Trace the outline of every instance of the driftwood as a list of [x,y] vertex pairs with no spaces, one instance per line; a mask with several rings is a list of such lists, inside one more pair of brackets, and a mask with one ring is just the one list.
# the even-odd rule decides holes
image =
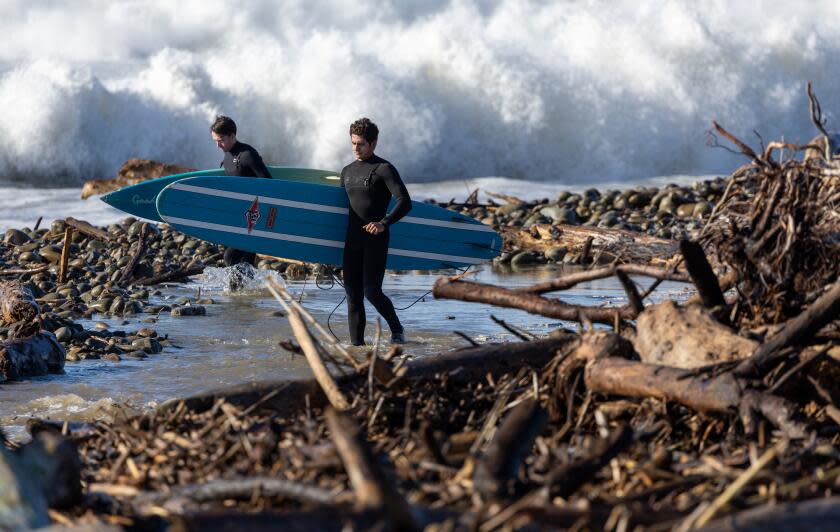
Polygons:
[[643,362],[659,364],[681,368],[694,368],[722,362],[746,359],[756,350],[757,342],[735,334],[727,327],[716,321],[704,307],[698,304],[689,304],[681,306],[669,300],[656,305],[649,306],[639,316],[636,323],[636,333],[631,340]]
[[140,285],[153,285],[168,282],[176,282],[181,281],[191,276],[203,273],[205,267],[201,265],[190,264],[177,270],[165,272],[152,276],[139,279],[135,281],[135,284]]
[[529,229],[510,227],[503,227],[499,229],[506,243],[517,248],[544,252],[550,247],[560,244],[577,253],[582,253],[588,239],[590,243],[590,255],[596,256],[600,255],[601,262],[611,262],[617,259],[619,263],[627,263],[631,262],[656,264],[668,262],[678,251],[678,245],[676,241],[662,239],[641,233],[612,228],[605,228],[569,225],[565,224],[535,224]]
[[7,324],[23,321],[24,322],[30,322],[36,319],[40,313],[40,309],[33,296],[32,292],[18,281],[10,281],[6,282],[0,282],[0,316],[3,322]]
[[699,244],[683,239],[680,243],[680,248],[687,269],[702,301],[705,307],[711,309],[719,307],[725,310],[726,304],[717,277],[712,269],[702,248]]
[[124,267],[119,278],[119,283],[124,284],[130,281],[134,275],[134,272],[140,260],[146,252],[146,241],[149,230],[149,226],[146,222],[142,227],[133,253],[130,258],[128,263]]
[[746,376],[759,370],[780,350],[803,339],[814,335],[827,324],[836,319],[840,313],[840,281],[836,281],[827,292],[821,296],[806,310],[796,317],[788,321],[785,326],[758,348],[752,356],[741,363],[736,369],[737,375]]
[[419,526],[408,503],[377,465],[369,447],[362,437],[359,428],[353,420],[332,409],[325,411],[325,419],[337,451],[348,474],[360,509],[368,509],[381,512],[388,520],[393,530],[419,530]]
[[739,380],[731,371],[709,377],[694,374],[692,370],[688,370],[627,360],[619,351],[626,351],[626,341],[613,334],[602,332],[589,332],[584,335],[580,347],[571,355],[572,359],[586,360],[584,381],[588,389],[595,392],[632,397],[651,397],[679,403],[699,412],[740,413],[747,433],[753,433],[755,425],[753,416],[757,411],[792,438],[803,438],[806,434],[806,427],[791,418],[795,408],[791,403],[777,396],[748,389],[746,382]]
[[54,334],[49,332],[41,332],[27,338],[19,338],[0,343],[0,380],[4,381],[15,380],[25,376],[44,375],[50,373],[62,373],[65,361],[65,351],[63,347],[57,340]]
[[66,275],[72,241],[73,231],[73,227],[67,226],[64,233],[63,246],[60,261],[60,266],[58,280],[61,283],[66,282]]
[[69,217],[64,220],[66,225],[88,236],[108,242],[113,239],[112,235],[103,230],[93,226],[87,222],[70,217]]
[[514,407],[502,422],[484,454],[477,463],[473,479],[477,490],[486,497],[494,497],[512,494],[514,490],[511,484],[515,480],[522,462],[529,452],[536,438],[540,434],[548,419],[547,413],[535,399],[529,398]]
[[[399,372],[401,380],[408,381],[444,373],[456,379],[468,379],[478,375],[497,374],[527,365],[540,367],[554,358],[560,350],[564,351],[575,345],[578,337],[571,333],[534,341],[483,345],[479,347],[460,349],[436,356],[429,356],[407,363]],[[218,400],[224,400],[236,406],[249,407],[259,402],[259,408],[272,411],[280,415],[286,415],[304,408],[307,403],[312,407],[323,407],[329,404],[320,386],[314,378],[250,383],[223,388],[181,400],[164,401],[159,407],[163,412],[175,409],[183,402],[186,408],[199,412],[210,409]],[[364,372],[358,372],[335,379],[339,387],[348,387],[366,382],[368,375]]]
[[553,495],[567,497],[588,481],[617,455],[633,442],[633,430],[627,425],[621,425],[605,438],[599,438],[585,454],[572,462],[564,465],[550,472],[546,480],[546,484]]
[[330,374],[319,354],[319,350],[315,340],[311,335],[297,310],[290,308],[288,312],[288,317],[294,333],[316,379],[332,406],[337,409],[342,410],[349,408],[349,403]]
[[835,496],[828,498],[795,502],[775,502],[740,512],[711,522],[707,525],[696,530],[706,532],[826,532],[836,530],[838,521],[840,517],[840,497]]
[[623,264],[615,266],[608,266],[575,272],[563,275],[550,281],[543,282],[514,290],[518,292],[540,294],[569,289],[580,283],[612,277],[620,271],[628,275],[639,275],[661,280],[667,280],[681,282],[690,282],[691,278],[687,274],[680,272],[673,272],[668,269],[650,266],[634,264]]
[[[281,497],[311,504],[327,505],[335,503],[337,499],[336,495],[326,490],[317,487],[273,477],[252,477],[239,479],[221,479],[206,483],[183,486],[168,493],[152,492],[138,492],[131,500],[131,505],[139,515],[153,514],[155,506],[165,505],[167,509],[180,513],[190,505],[230,499],[250,499],[257,493],[267,497]],[[94,485],[90,491],[107,493],[112,488],[108,486]]]
[[547,299],[540,296],[486,284],[469,281],[440,278],[433,287],[433,295],[437,298],[454,299],[466,301],[485,303],[502,307],[519,309],[534,314],[571,321],[579,321],[582,316],[594,322],[610,324],[614,324],[617,315],[619,319],[633,319],[635,315],[630,307],[611,308],[591,307],[570,304],[554,299]]

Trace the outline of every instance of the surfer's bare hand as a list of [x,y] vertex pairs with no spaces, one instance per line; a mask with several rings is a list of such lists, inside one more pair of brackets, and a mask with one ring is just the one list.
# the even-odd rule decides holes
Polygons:
[[380,222],[370,222],[363,227],[368,232],[375,235],[382,233],[385,229],[385,225]]

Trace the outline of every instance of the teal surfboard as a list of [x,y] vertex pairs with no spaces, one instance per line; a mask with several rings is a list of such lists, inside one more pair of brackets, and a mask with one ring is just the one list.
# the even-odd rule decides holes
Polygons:
[[[194,177],[179,180],[169,185],[158,194],[156,206],[161,219],[180,231],[204,240],[248,251],[290,259],[341,266],[349,211],[347,196],[343,188],[319,184],[277,180],[225,177]],[[390,228],[390,244],[386,267],[390,269],[420,269],[460,268],[488,261],[499,254],[503,240],[493,229],[472,218],[434,205],[413,201],[411,211]]]
[[[223,168],[218,168],[171,175],[146,181],[133,185],[128,186],[101,196],[101,200],[118,209],[138,217],[160,222],[155,203],[158,194],[167,186],[174,182],[185,178],[205,176],[225,176]],[[294,167],[268,166],[271,178],[329,185],[339,185],[340,179],[338,173],[333,171]]]

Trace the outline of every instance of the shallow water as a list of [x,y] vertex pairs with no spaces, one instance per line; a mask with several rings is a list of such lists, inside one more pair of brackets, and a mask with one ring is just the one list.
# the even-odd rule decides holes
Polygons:
[[[307,361],[282,349],[277,343],[293,337],[287,319],[272,314],[281,308],[257,278],[244,292],[226,292],[226,269],[211,268],[195,282],[166,288],[159,300],[165,302],[184,296],[214,298],[215,304],[207,306],[207,317],[172,317],[164,313],[155,325],[140,322],[149,315],[106,320],[112,330],[133,331],[143,327],[154,327],[160,336],[169,335],[172,345],[142,361],[124,360],[118,363],[96,360],[66,363],[64,375],[50,375],[0,385],[0,424],[14,437],[21,437],[27,417],[77,421],[111,418],[119,412],[133,413],[174,397],[185,397],[220,387],[252,381],[307,376]],[[408,309],[398,312],[409,337],[404,351],[412,356],[428,356],[468,344],[452,331],[457,330],[479,342],[508,341],[516,338],[490,319],[491,314],[538,336],[557,328],[571,324],[515,310],[450,300],[437,300],[428,294]],[[318,287],[312,279],[287,283],[288,288],[323,325],[334,309],[329,325],[342,341],[347,341],[345,304],[340,304],[344,294],[340,285]],[[384,288],[399,309],[407,306],[428,292],[439,275],[426,272],[387,273]],[[568,303],[621,305],[625,300],[623,290],[613,278],[582,284],[562,294]],[[507,287],[524,286],[559,275],[557,269],[546,267],[517,272],[486,268],[477,270],[474,279]],[[678,298],[686,293],[684,285],[665,282],[656,293]],[[368,305],[368,339],[372,344],[377,313]],[[101,320],[80,321],[87,328]]]

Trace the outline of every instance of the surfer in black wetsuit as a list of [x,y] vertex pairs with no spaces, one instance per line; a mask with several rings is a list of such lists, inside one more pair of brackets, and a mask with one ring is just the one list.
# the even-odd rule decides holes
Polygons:
[[[224,158],[220,166],[224,168],[225,174],[229,176],[271,178],[270,174],[259,153],[252,146],[238,141],[236,137],[237,128],[235,123],[230,117],[219,115],[210,127],[211,137],[216,144],[224,153]],[[223,258],[227,267],[241,263],[255,264],[256,254],[228,247],[225,251]]]
[[[348,319],[352,345],[364,345],[364,332],[366,320],[363,298],[367,298],[387,322],[391,331],[391,343],[405,343],[404,331],[391,300],[381,291],[389,244],[389,226],[394,224],[411,209],[411,200],[398,172],[392,164],[373,154],[378,138],[378,127],[366,117],[351,123],[350,132],[352,147],[356,160],[344,168],[341,173],[341,186],[345,188],[350,203],[349,220],[343,258],[344,287],[347,295]],[[390,213],[386,213],[391,197],[396,197],[396,203]]]

